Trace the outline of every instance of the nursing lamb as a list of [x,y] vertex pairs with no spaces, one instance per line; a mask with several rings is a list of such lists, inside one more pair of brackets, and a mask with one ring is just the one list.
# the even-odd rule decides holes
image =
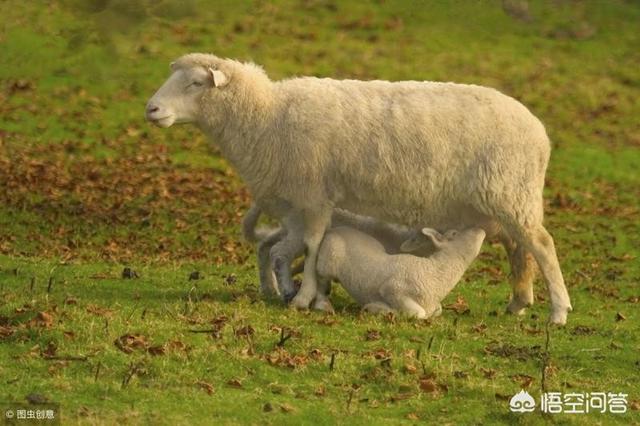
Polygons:
[[402,250],[406,252],[415,250],[431,241],[437,251],[426,258],[409,254],[389,255],[379,241],[367,234],[350,227],[336,227],[327,231],[320,248],[317,265],[319,277],[319,297],[327,293],[326,289],[332,279],[339,281],[348,293],[367,310],[373,312],[384,312],[395,311],[419,318],[427,318],[441,314],[441,302],[451,291],[462,277],[464,272],[478,254],[485,236],[484,230],[480,228],[472,228],[458,232],[454,230],[448,231],[443,235],[431,228],[422,228],[422,238],[413,238],[402,245]]
[[[335,207],[412,227],[427,223],[437,229],[463,229],[483,224],[488,234],[499,234],[510,257],[513,291],[508,310],[518,313],[533,302],[532,271],[534,258],[543,274],[550,294],[551,322],[564,324],[571,306],[551,235],[544,229],[542,190],[551,147],[543,125],[521,103],[490,88],[452,83],[365,81],[301,78],[272,82],[259,66],[205,54],[187,54],[173,63],[171,76],[150,99],[146,108],[146,118],[162,128],[177,123],[194,123],[213,140],[247,184],[255,200],[293,235],[302,235],[307,250],[302,287],[291,303],[298,308],[307,308],[317,293],[316,262],[319,248]],[[284,286],[293,293],[291,278]]]
[[[257,204],[253,204],[243,218],[242,225],[243,236],[246,240],[257,244],[257,252],[260,286],[262,293],[269,296],[281,293],[276,283],[282,280],[277,278],[273,272],[289,277],[300,271],[291,269],[291,263],[298,257],[304,254],[304,243],[301,235],[287,237],[287,230],[282,227],[270,228],[257,226],[262,211]],[[336,208],[332,214],[331,227],[347,226],[369,235],[377,240],[388,254],[397,254],[402,252],[401,247],[403,243],[417,239],[423,240],[420,229],[412,229],[405,226],[379,221],[374,218],[358,215]],[[411,253],[421,256],[426,256],[434,251],[434,247],[428,243],[411,245]],[[332,310],[331,306],[320,298],[316,297],[314,308],[324,310]]]

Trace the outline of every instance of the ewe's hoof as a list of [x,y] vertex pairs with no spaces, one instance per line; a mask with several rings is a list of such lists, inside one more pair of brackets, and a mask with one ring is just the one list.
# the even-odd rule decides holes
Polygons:
[[549,321],[550,323],[558,325],[565,325],[567,321],[567,314],[572,310],[571,306],[567,307],[553,307]]
[[333,314],[336,312],[335,311],[330,301],[326,299],[321,299],[323,300],[316,300],[314,303],[313,308],[316,310],[323,311],[327,313]]
[[300,294],[298,294],[292,299],[291,304],[292,307],[300,310],[304,310],[308,309],[311,301]]

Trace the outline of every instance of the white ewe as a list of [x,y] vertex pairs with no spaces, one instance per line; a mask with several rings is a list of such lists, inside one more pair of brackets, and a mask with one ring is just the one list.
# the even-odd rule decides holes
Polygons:
[[521,103],[494,90],[477,86],[448,83],[367,81],[298,78],[272,82],[259,66],[204,54],[188,54],[175,61],[172,74],[147,103],[146,118],[162,128],[177,123],[194,123],[220,146],[221,151],[246,182],[256,201],[288,230],[301,234],[307,249],[302,287],[291,303],[298,308],[307,308],[317,293],[316,265],[318,249],[335,207],[414,227],[427,223],[438,229],[462,229],[480,225],[491,235],[499,232],[509,253],[512,270],[513,295],[508,309],[517,313],[533,301],[531,277],[532,254],[545,277],[550,295],[552,323],[564,324],[571,306],[551,236],[543,226],[543,182],[551,148],[543,125]]

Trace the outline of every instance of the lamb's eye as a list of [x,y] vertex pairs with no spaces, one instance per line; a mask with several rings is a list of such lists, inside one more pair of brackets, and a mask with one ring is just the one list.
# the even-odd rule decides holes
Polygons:
[[187,87],[200,87],[204,84],[203,83],[198,81],[194,81],[190,83]]

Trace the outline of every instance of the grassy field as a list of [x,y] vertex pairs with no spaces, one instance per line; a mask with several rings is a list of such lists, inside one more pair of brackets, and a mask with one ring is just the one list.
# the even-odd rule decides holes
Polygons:
[[[635,1],[535,1],[524,9],[522,1],[412,2],[347,2],[316,0],[266,2],[77,0],[43,2],[10,0],[0,2],[0,402],[42,399],[60,403],[64,424],[371,424],[428,423],[451,424],[640,424],[640,260],[640,4]],[[239,221],[249,202],[249,194],[215,149],[192,127],[153,128],[142,120],[145,102],[168,74],[168,62],[191,50],[260,62],[274,79],[300,74],[343,78],[440,80],[490,85],[520,100],[544,121],[554,145],[546,186],[546,223],[553,234],[574,308],[566,327],[544,330],[549,306],[544,283],[536,281],[536,304],[521,318],[503,313],[509,296],[508,269],[502,248],[489,243],[447,301],[443,317],[427,322],[363,314],[341,289],[332,296],[337,315],[293,311],[259,296],[253,248],[240,240]],[[510,397],[525,388],[538,400],[543,386],[549,391],[627,393],[627,414],[514,414],[508,408]]]

